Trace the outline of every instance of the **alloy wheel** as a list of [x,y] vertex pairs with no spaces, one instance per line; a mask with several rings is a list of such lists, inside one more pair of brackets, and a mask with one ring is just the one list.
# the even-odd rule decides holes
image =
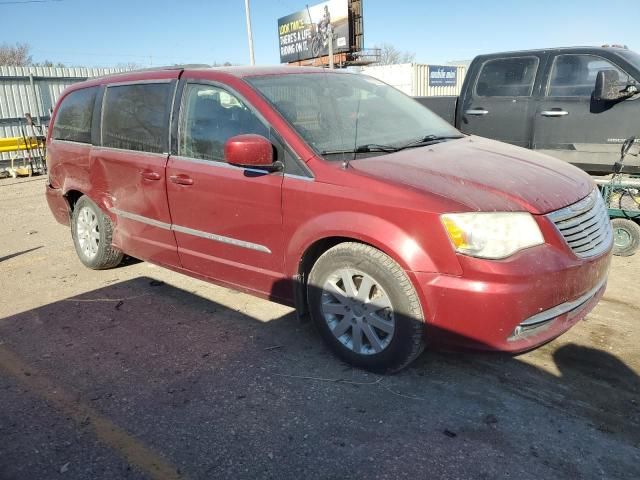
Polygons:
[[322,312],[325,320],[335,338],[352,351],[358,354],[370,355],[382,352],[391,342],[395,329],[394,311],[390,298],[378,281],[368,274],[349,268],[343,268],[336,271],[328,277],[323,287],[322,296]]
[[78,213],[76,225],[76,234],[80,248],[84,255],[89,259],[93,259],[98,253],[100,238],[98,219],[95,213],[89,207],[83,207]]

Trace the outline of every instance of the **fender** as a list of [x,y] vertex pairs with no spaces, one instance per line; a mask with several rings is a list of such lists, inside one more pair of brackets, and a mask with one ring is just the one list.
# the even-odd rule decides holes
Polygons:
[[[369,214],[350,211],[342,211],[323,214],[313,218],[299,226],[291,236],[286,255],[286,264],[287,276],[296,277],[298,273],[298,264],[309,247],[320,240],[332,237],[346,237],[372,245],[391,257],[406,271],[427,272],[437,273],[442,271],[444,259],[440,258],[436,260],[409,234],[400,227],[385,219]],[[452,252],[450,262],[445,261],[447,266],[446,273],[457,275],[462,275],[461,267]]]
[[103,212],[106,215],[114,222],[116,221],[115,215],[109,210],[113,203],[111,197],[106,193],[98,191],[89,184],[85,182],[71,180],[73,181],[65,181],[62,191],[64,196],[66,197],[70,191],[78,191],[92,200]]

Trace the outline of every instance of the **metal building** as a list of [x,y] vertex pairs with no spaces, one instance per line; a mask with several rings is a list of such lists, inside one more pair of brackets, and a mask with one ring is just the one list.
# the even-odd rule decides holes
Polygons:
[[[460,93],[466,72],[466,66],[439,66],[422,64],[408,63],[406,64],[378,65],[361,67],[360,72],[378,79],[398,89],[411,96],[456,96]],[[447,79],[437,78],[432,75],[435,71],[440,72],[445,70],[452,75]]]
[[[36,123],[47,126],[50,118],[50,113],[61,93],[65,88],[74,83],[85,80],[90,77],[100,76],[123,71],[125,69],[107,68],[72,68],[0,66],[0,138],[22,136],[20,125],[25,125],[25,113],[30,113]],[[9,158],[8,154],[1,153],[0,160],[5,160]]]

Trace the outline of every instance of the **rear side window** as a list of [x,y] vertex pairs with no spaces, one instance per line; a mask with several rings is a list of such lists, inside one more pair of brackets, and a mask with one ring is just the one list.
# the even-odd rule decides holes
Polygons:
[[85,143],[91,143],[91,135],[92,119],[95,101],[98,87],[92,87],[75,91],[66,96],[62,101],[55,118],[52,135],[54,139]]
[[569,54],[556,57],[551,73],[547,95],[551,97],[590,97],[595,89],[596,78],[599,71],[604,70],[609,70],[614,71],[617,76],[619,82],[625,85],[629,82],[629,75],[613,64],[604,58],[592,55],[581,55]]
[[103,109],[102,130],[102,145],[107,147],[156,153],[162,153],[167,151],[167,128],[171,83],[145,83],[138,84],[111,86],[107,88]]
[[537,57],[516,57],[514,58],[509,58],[490,60],[484,63],[479,75],[476,86],[476,95],[488,97],[514,97],[531,96],[539,61]]

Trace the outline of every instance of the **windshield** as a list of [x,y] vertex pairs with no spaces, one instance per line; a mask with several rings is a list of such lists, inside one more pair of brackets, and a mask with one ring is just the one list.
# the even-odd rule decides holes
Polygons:
[[640,71],[640,54],[630,50],[619,50],[617,53],[624,58],[631,64],[639,71]]
[[394,88],[368,76],[357,74],[328,72],[315,74],[292,74],[257,77],[247,79],[283,116],[317,153],[355,150],[362,145],[372,144],[396,147],[430,136],[437,137],[460,137],[460,132],[422,105]]

